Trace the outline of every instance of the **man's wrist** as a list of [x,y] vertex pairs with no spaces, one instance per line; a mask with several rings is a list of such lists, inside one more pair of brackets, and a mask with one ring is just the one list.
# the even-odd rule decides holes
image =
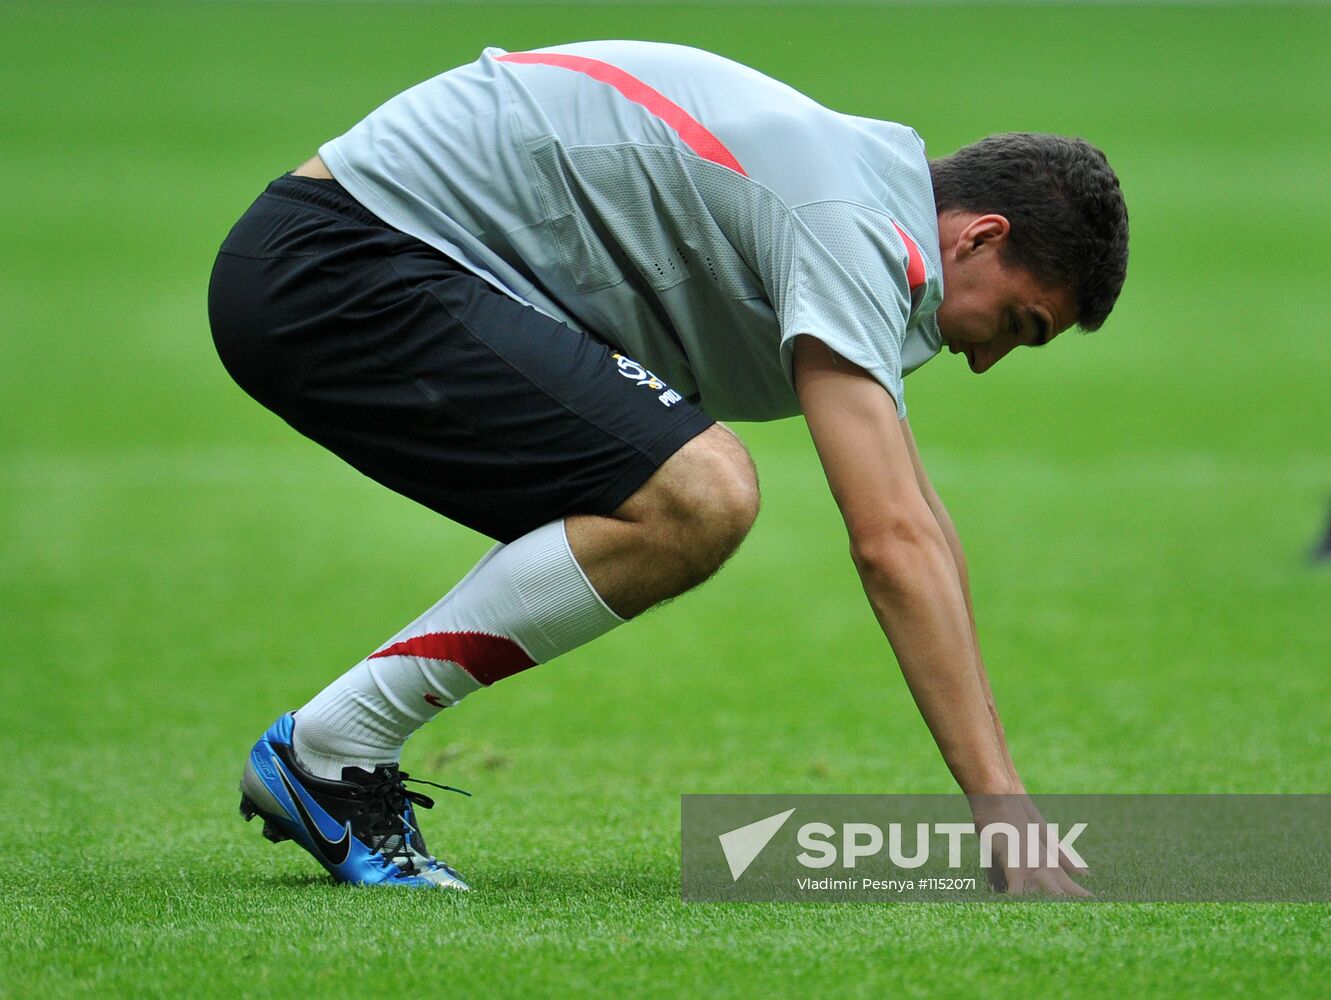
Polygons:
[[994,796],[1024,794],[1022,784],[1013,771],[1006,768],[1000,768],[993,770],[987,770],[977,775],[968,777],[964,782],[960,782],[963,792],[968,798]]

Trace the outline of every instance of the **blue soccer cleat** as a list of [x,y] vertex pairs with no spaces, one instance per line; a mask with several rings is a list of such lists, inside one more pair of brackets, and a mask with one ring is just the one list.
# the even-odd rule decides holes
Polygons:
[[[293,713],[286,713],[275,722],[251,750],[242,777],[240,811],[247,821],[258,815],[264,817],[263,835],[274,842],[292,839],[317,859],[337,882],[466,890],[470,888],[457,871],[430,855],[415,821],[414,806],[433,807],[432,798],[405,787],[404,782],[411,779],[395,765],[381,765],[372,772],[353,766],[344,769],[341,781],[318,778],[299,766],[292,751]],[[455,792],[460,790],[430,782],[420,782]]]

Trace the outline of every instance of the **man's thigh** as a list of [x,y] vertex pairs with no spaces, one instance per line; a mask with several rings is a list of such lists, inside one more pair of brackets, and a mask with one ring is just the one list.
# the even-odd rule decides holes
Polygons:
[[219,354],[241,386],[300,431],[378,482],[490,537],[507,541],[569,513],[611,514],[678,449],[713,423],[700,411],[645,377],[606,345],[514,300],[423,244],[380,224],[331,182],[285,178],[261,197],[225,243],[214,271],[209,306]]

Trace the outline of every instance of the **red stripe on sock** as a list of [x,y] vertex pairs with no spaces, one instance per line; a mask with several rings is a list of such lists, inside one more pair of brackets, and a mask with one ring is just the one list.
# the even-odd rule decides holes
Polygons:
[[617,90],[623,97],[643,107],[671,127],[688,147],[701,157],[747,176],[739,162],[719,139],[685,110],[647,84],[613,65],[590,58],[550,52],[517,52],[496,57],[498,61],[553,66],[582,73]]
[[534,662],[520,646],[508,638],[475,632],[442,632],[424,634],[401,641],[371,655],[370,659],[397,656],[409,656],[454,662],[460,666],[481,684],[488,685],[534,666]]

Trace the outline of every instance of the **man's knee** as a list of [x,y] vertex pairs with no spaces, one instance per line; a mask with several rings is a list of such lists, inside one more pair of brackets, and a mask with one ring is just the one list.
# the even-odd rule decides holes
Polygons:
[[756,471],[746,448],[732,432],[717,424],[687,443],[661,467],[651,479],[621,507],[617,514],[650,527],[653,539],[668,555],[679,559],[689,567],[691,576],[708,576],[739,546],[757,517],[760,500]]
[[[719,424],[689,444],[700,443],[700,453],[695,460],[705,467],[706,473],[699,481],[703,488],[698,495],[689,498],[694,506],[694,516],[703,526],[702,531],[714,533],[719,544],[727,549],[726,555],[738,547],[751,528],[759,513],[760,497],[756,468],[746,448],[734,434]],[[714,434],[715,440],[701,441]]]

